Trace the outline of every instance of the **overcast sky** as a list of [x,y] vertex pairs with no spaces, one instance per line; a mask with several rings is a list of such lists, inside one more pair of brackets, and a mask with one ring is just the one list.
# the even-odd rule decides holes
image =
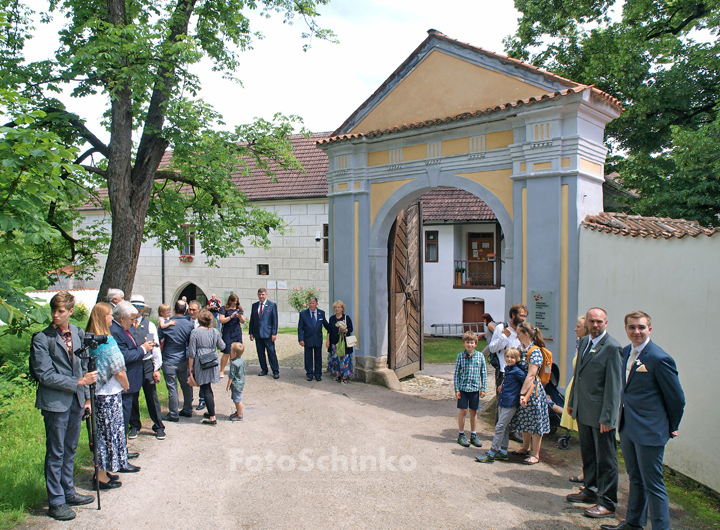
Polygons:
[[[308,128],[314,132],[335,130],[400,65],[427,36],[427,29],[435,29],[452,38],[496,52],[503,52],[502,39],[515,32],[519,15],[514,8],[512,0],[348,0],[335,0],[321,8],[320,26],[334,30],[340,43],[334,44],[315,40],[307,52],[302,52],[304,24],[300,19],[291,26],[283,24],[280,15],[267,20],[259,19],[253,29],[261,31],[267,38],[254,42],[254,49],[242,54],[240,67],[236,74],[244,86],[223,79],[204,65],[198,69],[203,85],[202,97],[222,114],[228,127],[250,122],[255,117],[271,118],[276,112],[300,115]],[[103,139],[107,137],[97,124],[106,98],[99,98],[93,103],[65,98],[66,106],[88,119],[89,124]],[[28,59],[39,59],[47,50],[56,48],[51,38],[59,26],[41,26],[40,36],[28,47]]]

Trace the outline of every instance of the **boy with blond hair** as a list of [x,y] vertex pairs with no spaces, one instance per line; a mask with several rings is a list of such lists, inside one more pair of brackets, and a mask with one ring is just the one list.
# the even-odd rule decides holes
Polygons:
[[241,357],[244,352],[244,345],[238,341],[231,344],[231,361],[228,378],[227,391],[231,391],[231,397],[236,407],[236,412],[230,415],[230,421],[243,421],[243,412],[242,393],[244,389],[245,379],[245,373],[246,363]]
[[[479,407],[479,399],[485,396],[487,371],[484,357],[475,350],[477,343],[477,336],[474,332],[468,331],[461,337],[466,350],[459,353],[457,357],[454,380],[454,385],[457,401],[457,408],[460,409],[458,420],[459,434],[457,442],[464,447],[469,447],[471,443],[476,447],[481,447],[481,443],[478,439],[476,433],[476,427],[477,411]],[[470,409],[471,438],[468,443],[464,430],[465,417]]]

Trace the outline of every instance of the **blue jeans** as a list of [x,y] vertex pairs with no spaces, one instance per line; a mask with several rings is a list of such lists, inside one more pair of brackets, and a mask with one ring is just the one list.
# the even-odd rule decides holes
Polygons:
[[169,363],[163,362],[162,368],[168,392],[168,403],[169,415],[175,417],[179,415],[178,406],[179,408],[179,400],[177,384],[179,382],[183,395],[183,412],[192,412],[193,390],[191,386],[187,383],[188,375],[188,370],[187,359],[178,363]]

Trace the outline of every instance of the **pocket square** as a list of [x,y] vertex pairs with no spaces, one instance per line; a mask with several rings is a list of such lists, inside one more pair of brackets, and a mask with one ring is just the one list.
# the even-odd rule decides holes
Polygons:
[[636,370],[636,372],[643,372],[647,373],[648,371],[644,364],[640,364]]

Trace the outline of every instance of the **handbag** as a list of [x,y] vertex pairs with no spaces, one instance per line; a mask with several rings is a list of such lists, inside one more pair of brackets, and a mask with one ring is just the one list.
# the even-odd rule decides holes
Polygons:
[[346,336],[346,347],[351,348],[353,348],[357,346],[358,341],[356,336]]
[[203,370],[207,370],[218,366],[218,357],[216,352],[209,352],[202,354],[198,355],[198,361],[200,365]]

